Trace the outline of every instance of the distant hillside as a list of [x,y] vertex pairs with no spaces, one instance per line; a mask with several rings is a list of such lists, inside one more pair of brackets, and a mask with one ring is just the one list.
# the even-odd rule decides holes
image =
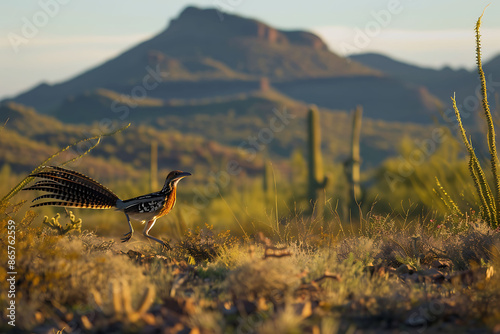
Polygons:
[[[133,125],[124,132],[103,139],[102,143],[87,157],[81,161],[80,169],[86,170],[93,169],[93,174],[108,178],[115,179],[125,175],[139,177],[141,172],[149,169],[150,159],[150,142],[157,141],[159,146],[158,162],[162,169],[181,169],[190,170],[201,168],[208,171],[215,163],[237,159],[241,153],[235,148],[220,144],[212,140],[207,140],[196,134],[182,134],[177,131],[161,131],[154,127]],[[4,123],[4,116],[9,119],[4,129],[0,130],[0,166],[7,163],[18,172],[29,172],[38,164],[60,149],[81,139],[90,137],[103,132],[109,131],[98,124],[88,125],[72,125],[64,124],[50,116],[37,114],[33,109],[14,103],[1,103],[0,108],[0,114]],[[257,159],[250,161],[240,159],[240,165],[246,173],[252,175],[260,172],[263,160]],[[73,150],[68,154],[64,154],[59,161],[69,159],[75,156],[77,151]],[[88,148],[85,144],[80,150]]]
[[[273,159],[288,159],[295,149],[304,150],[306,145],[305,120],[308,104],[294,100],[272,89],[236,95],[231,97],[194,100],[173,100],[166,102],[152,98],[141,100],[141,104],[133,108],[129,106],[130,102],[124,96],[109,90],[99,90],[66,100],[56,115],[67,123],[77,123],[84,122],[92,124],[94,119],[105,119],[116,120],[126,114],[125,120],[134,124],[140,123],[168,133],[172,131],[190,135],[196,135],[228,146],[249,148],[248,138],[257,136],[261,130],[269,127],[271,118],[275,117],[275,110],[295,116],[283,130],[273,135],[273,140],[263,146]],[[386,158],[396,154],[400,140],[406,135],[415,138],[419,138],[429,131],[429,127],[397,122],[398,115],[390,122],[372,119],[368,110],[363,121],[362,140],[364,159],[364,167],[374,167]],[[323,139],[326,159],[338,162],[346,158],[350,148],[346,144],[350,135],[350,117],[347,112],[322,108]]]
[[273,108],[266,110],[261,106],[270,99],[277,105],[281,103],[301,109],[303,114],[308,105],[294,100],[271,89],[265,92],[255,90],[251,92],[219,97],[209,97],[201,99],[171,99],[165,100],[154,98],[147,98],[139,100],[132,99],[128,96],[106,89],[97,89],[97,90],[73,97],[64,100],[60,107],[53,112],[54,116],[65,123],[92,123],[103,118],[114,119],[125,119],[130,122],[139,123],[146,123],[163,116],[174,116],[178,115],[191,117],[198,114],[203,115],[213,115],[222,110],[233,110],[238,117],[252,116],[261,116],[269,113]]
[[500,55],[498,55],[487,61],[484,65],[484,69],[494,74],[496,78],[500,77]]
[[368,76],[364,77],[307,79],[290,82],[277,83],[276,88],[283,93],[296,99],[310,103],[314,103],[330,109],[348,110],[353,109],[357,105],[362,105],[365,111],[364,115],[369,118],[395,122],[411,122],[428,124],[432,122],[433,117],[439,115],[437,111],[443,108],[443,102],[433,95],[423,86],[413,85],[405,81],[391,77],[379,77]]
[[[479,84],[478,74],[476,70],[469,71],[464,69],[455,70],[447,67],[438,70],[429,68],[425,68],[398,61],[384,55],[371,53],[351,55],[349,58],[370,67],[381,71],[391,76],[406,82],[425,87],[442,101],[449,105],[450,98],[455,93],[459,103],[469,97],[474,95]],[[483,63],[483,67],[487,76],[497,82],[496,78],[500,78],[500,55]]]

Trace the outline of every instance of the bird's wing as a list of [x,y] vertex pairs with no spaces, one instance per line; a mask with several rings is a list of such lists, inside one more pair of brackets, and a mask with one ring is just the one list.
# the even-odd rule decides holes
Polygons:
[[154,193],[146,195],[141,196],[124,201],[118,204],[119,209],[123,210],[128,213],[129,212],[145,213],[149,212],[153,212],[158,210],[164,205],[166,196],[159,192],[158,193]]

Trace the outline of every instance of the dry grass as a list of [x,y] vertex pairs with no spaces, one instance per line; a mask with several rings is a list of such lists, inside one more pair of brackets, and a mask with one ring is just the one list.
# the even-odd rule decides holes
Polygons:
[[[248,241],[238,241],[227,232],[217,233],[208,228],[188,232],[172,252],[164,253],[145,245],[132,250],[89,232],[61,235],[42,225],[30,212],[23,220],[19,219],[16,243],[17,255],[17,309],[16,328],[35,333],[84,331],[89,332],[134,332],[163,331],[170,333],[195,331],[203,333],[240,332],[333,333],[356,329],[360,331],[382,331],[431,329],[431,331],[454,330],[467,326],[481,332],[491,331],[500,318],[500,285],[499,234],[480,221],[458,221],[454,218],[410,231],[376,217],[371,217],[360,235],[340,237],[333,240],[315,239],[314,245],[289,243],[276,245],[261,234]],[[5,266],[0,271],[2,291],[7,288]],[[6,235],[1,235],[2,257],[6,248]],[[5,214],[1,221],[2,229],[8,223]],[[4,306],[8,296],[1,294],[0,300]],[[13,329],[2,324],[1,332]]]

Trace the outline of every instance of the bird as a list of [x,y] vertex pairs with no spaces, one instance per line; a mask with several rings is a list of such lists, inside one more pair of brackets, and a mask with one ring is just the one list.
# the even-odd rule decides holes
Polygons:
[[166,178],[163,188],[159,191],[125,200],[122,200],[109,189],[82,173],[56,166],[43,166],[42,170],[29,175],[31,177],[41,179],[32,185],[22,190],[33,190],[44,191],[48,193],[35,198],[32,202],[49,199],[49,201],[34,203],[31,207],[53,206],[96,209],[115,209],[124,213],[127,219],[129,230],[122,238],[122,242],[127,242],[132,238],[134,231],[131,219],[146,223],[142,234],[148,238],[159,243],[167,249],[171,249],[170,245],[149,234],[157,219],[168,214],[173,208],[176,201],[176,193],[178,181],[192,174],[178,170],[171,171]]

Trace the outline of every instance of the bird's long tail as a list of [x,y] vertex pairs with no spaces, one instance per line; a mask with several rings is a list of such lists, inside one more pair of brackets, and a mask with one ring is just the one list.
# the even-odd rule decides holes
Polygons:
[[50,199],[50,201],[36,203],[31,207],[50,206],[59,206],[80,208],[105,209],[116,207],[118,197],[110,190],[96,181],[83,174],[70,170],[59,167],[51,166],[46,166],[42,171],[31,175],[30,176],[42,179],[31,186],[22,190],[38,190],[47,192],[49,193],[35,198],[33,202],[44,199]]

